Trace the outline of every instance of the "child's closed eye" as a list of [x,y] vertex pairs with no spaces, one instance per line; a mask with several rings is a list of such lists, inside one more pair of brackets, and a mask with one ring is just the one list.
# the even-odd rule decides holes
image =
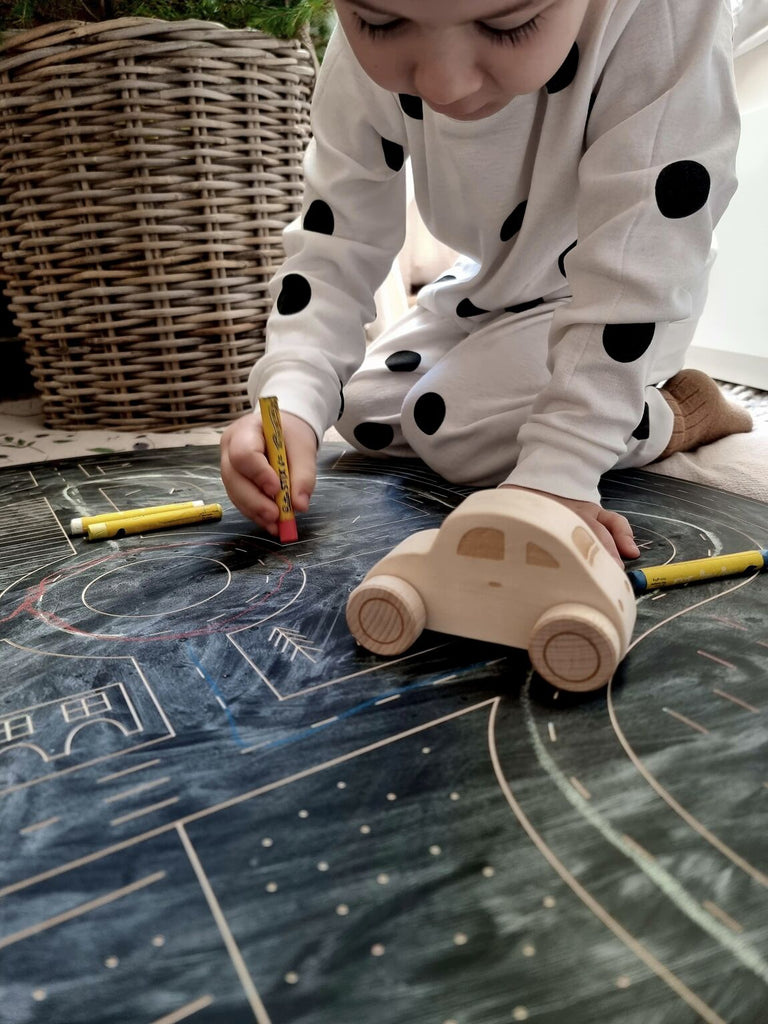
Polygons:
[[[539,28],[540,16],[536,15],[523,24],[512,28],[498,28],[480,20],[474,23],[477,30],[484,36],[494,43],[502,45],[517,45],[537,32]],[[355,12],[355,19],[359,30],[370,37],[376,39],[393,36],[406,28],[407,20],[403,18],[396,18],[381,23],[369,22]]]
[[536,15],[522,25],[507,29],[496,28],[484,22],[476,22],[478,29],[495,43],[503,45],[517,45],[537,32],[540,26],[540,15]]
[[399,18],[392,19],[383,23],[376,23],[368,22],[359,15],[356,12],[354,16],[358,27],[361,32],[373,38],[381,38],[395,33],[400,29],[404,28],[406,23],[405,19]]

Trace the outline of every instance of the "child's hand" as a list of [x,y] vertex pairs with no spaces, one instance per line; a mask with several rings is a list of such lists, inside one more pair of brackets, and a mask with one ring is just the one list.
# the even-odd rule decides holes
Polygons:
[[[275,537],[278,533],[278,509],[275,498],[279,490],[279,478],[267,460],[261,417],[258,411],[245,415],[228,426],[222,435],[221,446],[221,469],[222,481],[231,500],[241,513],[257,523]],[[282,413],[281,420],[291,483],[291,497],[294,511],[306,512],[315,485],[317,440],[313,429],[302,419],[289,413]]]
[[627,519],[621,514],[603,509],[600,505],[590,502],[570,499],[546,492],[529,489],[559,502],[577,513],[594,532],[612,557],[623,566],[622,559],[633,559],[639,557],[640,552],[634,539],[632,528]]

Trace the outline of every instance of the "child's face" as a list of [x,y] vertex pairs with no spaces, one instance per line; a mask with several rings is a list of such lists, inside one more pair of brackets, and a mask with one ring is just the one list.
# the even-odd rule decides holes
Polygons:
[[335,0],[343,30],[362,68],[374,82],[388,91],[419,96],[434,111],[459,121],[479,120],[501,110],[514,96],[539,90],[558,70],[572,47],[591,0]]

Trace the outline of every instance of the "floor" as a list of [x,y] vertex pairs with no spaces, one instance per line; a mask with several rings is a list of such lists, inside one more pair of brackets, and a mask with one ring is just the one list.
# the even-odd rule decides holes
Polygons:
[[116,452],[142,451],[190,445],[218,445],[224,426],[199,426],[173,432],[142,432],[107,430],[90,430],[74,431],[51,428],[44,425],[39,399],[30,396],[22,398],[0,401],[0,467],[10,465]]

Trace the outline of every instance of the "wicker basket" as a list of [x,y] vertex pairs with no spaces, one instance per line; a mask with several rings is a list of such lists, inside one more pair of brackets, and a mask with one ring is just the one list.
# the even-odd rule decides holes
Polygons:
[[245,382],[251,366],[263,349],[264,324],[269,310],[268,282],[282,258],[281,231],[299,210],[302,176],[301,160],[309,135],[309,107],[315,72],[312,56],[297,43],[205,22],[126,18],[98,24],[62,22],[12,36],[0,49],[0,274],[42,401],[47,425],[72,429],[96,427],[157,430],[228,420],[245,411]]

